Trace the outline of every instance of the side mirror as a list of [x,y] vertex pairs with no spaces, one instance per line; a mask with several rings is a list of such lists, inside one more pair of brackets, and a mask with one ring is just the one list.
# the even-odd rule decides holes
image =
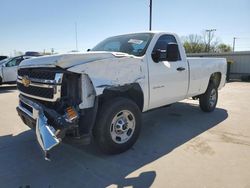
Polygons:
[[154,62],[158,63],[160,60],[161,53],[160,49],[156,49],[158,50],[153,51],[151,55]]
[[175,61],[179,60],[179,52],[178,45],[175,43],[169,43],[167,46],[167,61]]
[[87,49],[87,52],[91,51],[91,49]]

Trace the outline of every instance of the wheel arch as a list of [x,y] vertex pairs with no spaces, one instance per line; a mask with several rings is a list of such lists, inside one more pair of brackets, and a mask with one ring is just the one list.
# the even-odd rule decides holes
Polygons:
[[201,94],[200,94],[196,96],[193,97],[198,97],[199,99],[200,95],[201,95],[205,93],[208,88],[211,82],[212,83],[213,83],[217,89],[218,89],[221,83],[222,79],[222,73],[220,72],[215,72],[209,75],[211,76],[208,79],[207,77],[205,82],[202,83],[205,85],[202,85],[202,90]]
[[105,102],[113,99],[117,97],[122,97],[127,98],[135,102],[141,111],[143,110],[144,102],[144,97],[142,89],[139,83],[130,83],[132,84],[128,84],[121,86],[117,86],[109,87],[104,89],[102,94],[99,97],[99,105],[101,105]]
[[216,73],[212,73],[209,79],[209,83],[208,84],[212,82],[213,83],[214,83],[216,88],[219,88],[221,81],[221,76],[222,76],[221,72],[214,72]]

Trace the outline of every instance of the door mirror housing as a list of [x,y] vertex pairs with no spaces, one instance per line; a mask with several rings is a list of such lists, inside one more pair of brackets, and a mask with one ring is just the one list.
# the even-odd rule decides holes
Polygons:
[[166,50],[163,50],[157,49],[153,51],[151,55],[152,58],[155,63],[158,63],[164,59],[165,56],[166,58]]
[[179,52],[178,45],[175,43],[169,43],[167,46],[167,61],[175,61],[179,60],[180,54],[179,56]]

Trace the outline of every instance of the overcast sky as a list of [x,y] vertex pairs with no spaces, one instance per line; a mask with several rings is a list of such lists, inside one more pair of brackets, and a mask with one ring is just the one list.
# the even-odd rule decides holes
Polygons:
[[[148,12],[149,0],[48,0],[0,0],[0,54],[12,55],[14,50],[19,51],[50,51],[52,47],[57,52],[67,52],[75,49],[75,22],[77,22],[78,30],[78,49],[81,51],[91,48],[99,41],[109,36],[130,32],[143,31],[148,30]],[[244,50],[250,50],[250,0],[153,0],[153,30],[160,30],[174,32],[182,36],[190,34],[200,34],[206,29],[217,29],[215,33],[220,39],[224,43],[232,45],[233,41],[233,37],[238,37],[235,48],[237,51]]]

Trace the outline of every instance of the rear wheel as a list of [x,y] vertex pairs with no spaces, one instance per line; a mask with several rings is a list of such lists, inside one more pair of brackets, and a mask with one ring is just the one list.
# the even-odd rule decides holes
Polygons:
[[218,96],[218,90],[214,83],[211,82],[208,87],[205,93],[199,97],[199,101],[201,110],[205,112],[210,112],[214,111],[215,108],[217,104]]
[[109,154],[115,154],[123,152],[127,150],[132,147],[132,146],[136,141],[139,135],[141,124],[141,113],[137,105],[132,101],[128,99],[124,98],[117,98],[107,102],[103,104],[98,114],[97,121],[94,130],[94,134],[95,140],[102,151]]

